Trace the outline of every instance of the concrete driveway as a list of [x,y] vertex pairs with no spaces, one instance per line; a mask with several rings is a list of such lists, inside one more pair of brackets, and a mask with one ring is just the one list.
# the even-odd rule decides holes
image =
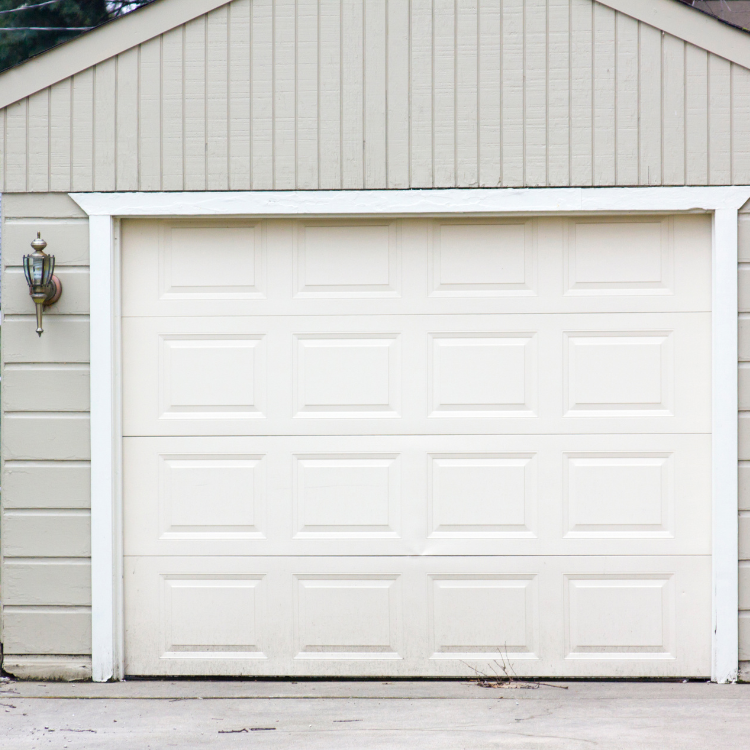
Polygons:
[[411,682],[351,681],[336,682],[200,681],[133,681],[109,685],[0,682],[0,746],[1,750],[53,749],[86,750],[179,748],[313,750],[318,748],[468,750],[499,748],[580,750],[594,747],[629,750],[750,747],[750,685],[716,685],[701,683],[573,682],[529,689],[483,688],[472,682]]

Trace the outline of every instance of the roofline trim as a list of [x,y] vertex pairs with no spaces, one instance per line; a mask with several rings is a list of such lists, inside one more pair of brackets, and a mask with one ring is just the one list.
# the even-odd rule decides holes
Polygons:
[[595,0],[595,2],[650,25],[660,30],[743,67],[750,69],[750,38],[747,32],[724,23],[704,13],[699,12],[676,0]]
[[0,109],[5,107],[63,80],[224,5],[232,0],[181,0],[177,2],[163,0],[143,7],[132,13],[105,24],[66,43],[56,47],[0,74]]

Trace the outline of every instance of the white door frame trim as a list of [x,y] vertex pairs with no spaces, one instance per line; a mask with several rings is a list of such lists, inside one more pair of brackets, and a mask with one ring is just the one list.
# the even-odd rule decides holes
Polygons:
[[388,190],[360,191],[297,191],[173,193],[70,193],[74,201],[89,215],[91,266],[91,512],[92,558],[92,669],[95,682],[124,678],[122,567],[121,375],[120,358],[120,277],[119,219],[131,217],[222,216],[318,216],[535,214],[682,212],[710,213],[713,217],[712,266],[712,580],[713,617],[712,638],[712,679],[720,683],[736,680],[738,668],[738,312],[737,291],[738,209],[750,199],[750,187],[722,187]]

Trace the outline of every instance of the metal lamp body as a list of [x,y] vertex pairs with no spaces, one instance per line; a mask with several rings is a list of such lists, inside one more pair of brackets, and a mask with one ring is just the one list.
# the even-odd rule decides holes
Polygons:
[[55,257],[44,252],[47,245],[38,232],[37,238],[31,243],[34,253],[24,256],[23,261],[24,272],[30,295],[36,306],[37,335],[41,337],[43,330],[43,309],[58,301],[62,293],[62,285],[59,279],[54,275],[55,263]]

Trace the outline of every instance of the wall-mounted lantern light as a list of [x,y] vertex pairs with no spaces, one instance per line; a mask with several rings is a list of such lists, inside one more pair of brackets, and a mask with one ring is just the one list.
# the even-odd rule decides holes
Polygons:
[[24,271],[30,294],[36,306],[37,333],[40,338],[43,332],[42,321],[44,308],[52,305],[58,301],[62,292],[62,285],[59,279],[54,275],[55,257],[44,252],[47,245],[38,232],[36,239],[31,243],[34,253],[24,256],[23,261]]

